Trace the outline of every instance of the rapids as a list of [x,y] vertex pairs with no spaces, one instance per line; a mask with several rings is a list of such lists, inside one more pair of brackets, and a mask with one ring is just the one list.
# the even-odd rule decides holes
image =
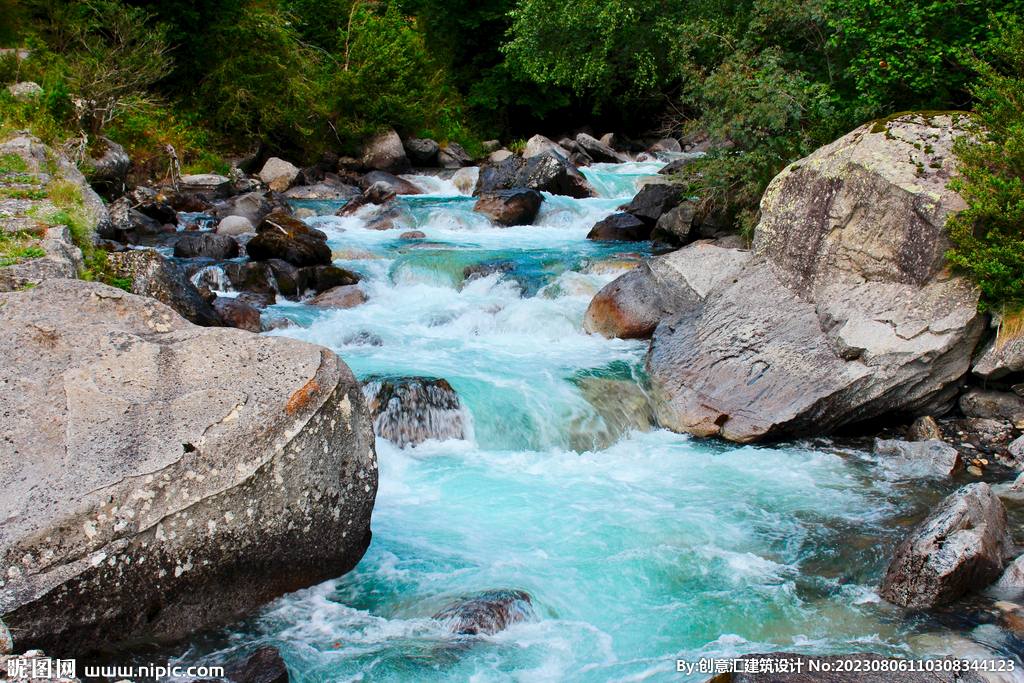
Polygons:
[[[595,244],[584,239],[591,226],[634,195],[642,179],[663,164],[596,165],[583,171],[602,196],[584,201],[548,195],[535,225],[500,229],[472,210],[473,202],[442,176],[407,176],[428,194],[401,198],[394,228],[380,232],[364,228],[371,206],[345,219],[328,215],[336,207],[303,201],[297,206],[327,215],[307,219],[328,235],[338,265],[363,273],[368,303],[353,309],[326,312],[284,301],[270,310],[301,325],[272,332],[324,345],[336,351],[360,377],[416,375],[445,378],[462,398],[467,438],[400,448],[379,438],[380,485],[373,517],[374,540],[360,565],[348,575],[282,598],[230,628],[203,634],[172,650],[174,661],[212,665],[244,656],[261,644],[279,647],[295,683],[450,681],[705,681],[708,675],[676,673],[676,662],[775,650],[822,654],[868,651],[910,657],[984,645],[1006,654],[1022,646],[993,625],[940,614],[906,615],[875,595],[882,571],[905,531],[958,483],[920,478],[917,472],[888,469],[863,452],[823,440],[770,447],[737,447],[696,440],[650,427],[643,385],[645,343],[588,336],[581,329],[584,311],[595,292],[647,253],[645,244]],[[533,597],[534,617],[491,636],[453,636],[430,617],[453,598],[491,589],[523,589]],[[409,230],[423,231],[425,240],[402,239]],[[205,272],[205,283],[221,283],[215,273]]]

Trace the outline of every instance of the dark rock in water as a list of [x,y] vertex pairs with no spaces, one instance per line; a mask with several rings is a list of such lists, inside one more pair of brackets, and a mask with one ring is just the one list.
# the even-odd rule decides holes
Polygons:
[[409,231],[401,234],[400,237],[402,239],[410,239],[408,240],[417,239],[423,239],[427,236],[421,231]]
[[481,213],[488,216],[498,224],[507,226],[532,224],[540,209],[544,197],[536,190],[522,188],[485,194],[477,201],[473,208],[474,212]]
[[153,249],[145,249],[111,253],[106,256],[118,278],[131,278],[131,293],[154,298],[169,306],[192,323],[203,326],[220,326],[224,323],[213,308],[203,299],[198,290],[181,269]]
[[331,265],[326,266],[318,266],[301,269],[304,280],[303,292],[311,290],[318,294],[338,286],[358,284],[362,278],[357,273]]
[[356,187],[345,185],[339,185],[324,183],[315,183],[317,184],[297,186],[285,191],[284,196],[291,199],[332,200],[345,199],[356,196],[360,192]]
[[252,292],[240,292],[234,299],[234,300],[248,305],[259,310],[262,310],[276,304],[276,294],[264,294]]
[[274,272],[266,262],[250,262],[243,263],[228,263],[223,265],[223,271],[234,290],[252,292],[260,294],[276,294],[278,290],[274,283],[275,278]]
[[663,215],[680,204],[683,200],[681,186],[672,184],[655,183],[645,185],[629,204],[619,207],[619,210],[634,216],[653,228]]
[[501,631],[514,624],[531,620],[535,617],[531,596],[523,590],[494,590],[484,592],[457,600],[435,614],[434,619],[444,622],[448,629],[457,634],[464,635],[492,635]]
[[405,143],[405,149],[409,158],[415,166],[433,166],[437,165],[437,158],[440,147],[438,143],[431,139],[422,139],[410,138]]
[[219,297],[214,300],[212,305],[226,326],[232,327],[258,333],[262,331],[262,326],[260,320],[260,311],[247,303],[231,297]]
[[508,260],[502,259],[490,259],[478,263],[465,266],[463,270],[463,277],[465,281],[470,281],[486,277],[495,273],[502,273],[506,274],[512,272],[515,267],[514,263]]
[[944,499],[925,520],[914,528],[898,549],[884,576],[880,595],[886,600],[905,607],[931,607],[948,603],[973,590],[981,590],[999,578],[1015,553],[1014,543],[1007,526],[1006,512],[1002,502],[985,482],[965,486]]
[[453,142],[438,151],[437,156],[438,165],[444,168],[459,168],[473,165],[473,160],[459,144]]
[[230,236],[211,233],[185,233],[177,240],[174,247],[174,257],[179,258],[195,258],[199,257],[217,259],[229,259],[238,256],[239,250],[238,243]]
[[1003,392],[973,388],[959,398],[959,406],[966,417],[1002,420],[1013,422],[1018,422],[1024,420],[1024,398],[1010,392]]
[[246,245],[248,256],[255,261],[266,261],[272,259],[281,259],[299,267],[322,265],[329,265],[331,261],[331,250],[321,232],[311,229],[303,222],[282,214],[273,213],[264,218],[257,228],[257,236]]
[[391,187],[397,195],[416,195],[423,194],[422,190],[412,183],[404,179],[392,174],[380,171],[374,171],[367,174],[360,179],[360,186],[364,192],[377,183],[382,182]]
[[247,219],[253,226],[257,225],[274,210],[275,206],[264,193],[252,192],[231,199],[216,206],[209,212],[214,218],[221,219],[231,216],[239,216]]
[[671,209],[660,216],[652,233],[652,239],[659,239],[670,245],[678,247],[690,243],[696,237],[697,227],[702,223],[697,215],[696,201],[683,201],[677,206]]
[[445,440],[450,439],[461,439],[465,437],[464,417],[459,396],[446,380],[437,378],[417,377],[372,377],[363,382],[363,390],[369,405],[376,435],[391,441],[400,447],[419,444],[429,439]]
[[229,669],[226,673],[227,679],[236,683],[288,683],[289,679],[286,666],[277,649],[271,646],[265,646],[260,648],[243,664]]
[[394,187],[390,184],[384,181],[378,181],[364,190],[364,196],[367,201],[373,204],[382,205],[392,200],[397,196]]
[[513,156],[483,171],[475,193],[477,196],[521,187],[579,198],[595,196],[594,190],[579,171],[563,156],[552,149],[527,159]]
[[616,213],[598,222],[587,235],[587,239],[598,241],[644,241],[650,239],[652,228],[642,220],[628,213]]
[[301,269],[292,264],[280,259],[272,259],[265,262],[272,274],[271,281],[279,294],[287,299],[298,300],[306,289],[306,277],[304,273],[305,269]]
[[350,346],[364,346],[379,347],[384,345],[383,339],[378,335],[365,331],[357,333],[344,339],[343,344]]
[[[899,664],[892,670],[875,670],[874,660],[878,662],[877,669],[881,669],[887,658],[877,654],[865,653],[824,657],[814,657],[802,654],[782,652],[744,654],[738,659],[757,664],[756,672],[745,672],[723,673],[713,677],[706,683],[985,683],[985,679],[978,674],[963,667],[953,670],[955,664],[961,664],[960,660],[948,660],[946,670],[941,659],[935,661],[935,671],[918,671],[906,669],[919,668],[919,663],[904,660],[903,671],[898,670]],[[787,671],[779,673],[784,662]],[[887,659],[892,662],[902,661]]]

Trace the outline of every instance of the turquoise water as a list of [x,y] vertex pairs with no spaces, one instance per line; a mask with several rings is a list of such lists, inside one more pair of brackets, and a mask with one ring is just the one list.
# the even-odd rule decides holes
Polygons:
[[[331,347],[362,377],[381,374],[443,376],[460,393],[470,427],[468,438],[399,449],[379,438],[380,485],[373,517],[374,541],[357,569],[343,577],[279,599],[240,625],[199,637],[176,654],[183,662],[222,663],[267,643],[279,648],[297,682],[390,681],[703,681],[708,676],[676,674],[676,662],[778,649],[815,653],[870,651],[907,656],[950,650],[949,630],[930,619],[908,619],[874,593],[882,571],[905,530],[956,485],[885,467],[863,453],[820,442],[757,449],[700,441],[650,427],[643,418],[642,367],[646,344],[588,336],[580,328],[591,296],[647,253],[638,245],[597,245],[584,239],[592,224],[627,200],[660,164],[597,165],[585,173],[602,196],[588,201],[548,196],[536,225],[496,229],[446,180],[413,176],[430,194],[404,198],[395,229],[366,230],[372,207],[350,217],[309,219],[328,234],[339,265],[362,272],[369,302],[355,309],[325,312],[286,302],[274,308],[305,326],[275,332]],[[452,598],[487,589],[522,589],[533,595],[538,618],[485,638],[453,637],[429,617]],[[507,271],[465,281],[465,267],[496,261]],[[381,346],[358,346],[345,342],[364,331],[381,337]],[[990,630],[965,634],[993,647],[1007,646]],[[418,242],[399,237],[406,230],[421,230],[427,237]]]

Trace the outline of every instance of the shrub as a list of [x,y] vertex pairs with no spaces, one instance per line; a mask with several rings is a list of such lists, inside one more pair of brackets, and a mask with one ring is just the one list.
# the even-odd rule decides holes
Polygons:
[[960,176],[950,184],[965,199],[969,208],[952,219],[950,225],[955,247],[948,255],[952,263],[970,272],[983,293],[982,307],[993,307],[1009,313],[1019,312],[1024,306],[1024,113],[1024,27],[1016,20],[997,21],[998,36],[994,46],[995,59],[989,64],[973,57],[968,63],[981,74],[972,91],[978,102],[969,128],[971,135],[959,138],[954,147]]

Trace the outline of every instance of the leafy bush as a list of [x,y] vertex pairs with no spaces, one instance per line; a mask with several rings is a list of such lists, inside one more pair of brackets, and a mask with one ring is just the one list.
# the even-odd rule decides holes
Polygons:
[[1024,306],[1024,27],[1018,20],[997,21],[998,39],[994,46],[995,59],[990,64],[974,58],[969,63],[981,76],[971,90],[978,101],[971,127],[972,136],[959,138],[954,147],[961,176],[951,183],[951,187],[961,194],[970,208],[954,217],[950,224],[955,246],[948,255],[952,263],[970,271],[984,295],[983,306],[998,308],[1010,313],[1019,312]]

